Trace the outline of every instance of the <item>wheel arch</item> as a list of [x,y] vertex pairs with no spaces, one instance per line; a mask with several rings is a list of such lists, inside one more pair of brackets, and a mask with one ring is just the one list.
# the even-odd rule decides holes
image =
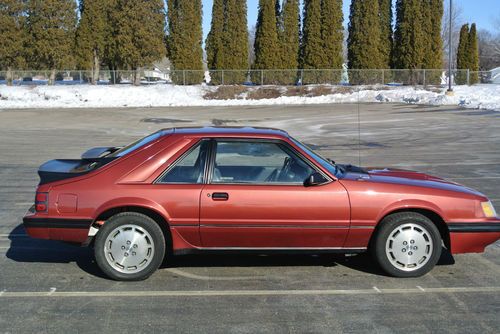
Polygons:
[[448,227],[444,220],[440,214],[433,210],[428,208],[414,207],[406,207],[402,208],[398,208],[391,211],[385,213],[377,222],[377,224],[370,238],[369,244],[369,248],[371,248],[373,244],[375,238],[382,225],[383,220],[387,217],[395,213],[410,212],[418,213],[426,217],[433,222],[438,229],[442,239],[447,249],[451,251],[451,246],[450,235]]
[[89,243],[90,245],[94,244],[95,236],[98,232],[98,230],[103,223],[101,223],[105,221],[111,217],[119,213],[126,212],[134,212],[142,214],[150,218],[158,224],[162,231],[167,246],[167,250],[170,250],[172,245],[172,240],[169,222],[167,218],[161,213],[157,210],[149,206],[133,205],[121,205],[117,206],[110,207],[99,213],[97,217],[93,220],[92,228],[98,229],[97,230]]

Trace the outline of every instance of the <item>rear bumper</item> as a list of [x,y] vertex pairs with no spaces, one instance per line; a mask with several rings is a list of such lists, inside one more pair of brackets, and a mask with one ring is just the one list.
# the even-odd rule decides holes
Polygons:
[[90,227],[92,223],[92,220],[82,219],[52,218],[28,216],[23,217],[23,224],[28,235],[33,238],[57,240],[71,242],[82,243],[87,240]]
[[451,252],[453,254],[468,253],[483,253],[486,247],[500,239],[500,220],[487,220],[489,221],[470,223],[447,223],[450,234]]

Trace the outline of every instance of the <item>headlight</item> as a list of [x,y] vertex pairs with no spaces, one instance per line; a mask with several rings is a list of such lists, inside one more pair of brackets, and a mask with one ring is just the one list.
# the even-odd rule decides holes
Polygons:
[[484,215],[489,218],[495,217],[497,216],[496,213],[495,209],[490,201],[486,202],[481,202],[481,205]]

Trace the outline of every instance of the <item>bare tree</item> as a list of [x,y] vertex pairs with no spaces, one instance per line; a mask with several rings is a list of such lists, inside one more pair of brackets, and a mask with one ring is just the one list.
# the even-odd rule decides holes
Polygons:
[[494,23],[495,35],[492,42],[492,56],[496,58],[495,61],[496,59],[497,64],[500,63],[500,13],[499,13],[494,20]]
[[492,32],[482,29],[478,33],[480,68],[482,70],[489,70],[496,67],[500,66],[500,49],[499,36],[495,36]]
[[[452,53],[453,65],[455,65],[455,61],[457,50],[460,32],[461,27],[464,22],[462,14],[463,14],[463,10],[461,6],[454,1],[451,16],[452,38]],[[445,0],[444,17],[443,15],[441,36],[443,41],[443,50],[444,48],[443,56],[445,56],[445,63],[447,67],[448,65],[449,39],[450,19],[449,0]]]

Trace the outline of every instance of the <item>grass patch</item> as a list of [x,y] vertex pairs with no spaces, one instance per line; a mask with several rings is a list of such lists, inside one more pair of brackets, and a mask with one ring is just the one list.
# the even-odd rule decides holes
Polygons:
[[307,96],[310,97],[316,97],[320,96],[331,95],[333,91],[333,87],[329,86],[325,86],[321,85],[322,86],[314,86],[310,88],[308,93]]
[[292,87],[287,87],[286,91],[283,94],[283,96],[291,97],[296,96],[301,96],[299,97],[307,96],[309,90],[307,86],[290,86]]
[[314,97],[323,96],[334,94],[343,94],[352,93],[353,89],[352,87],[342,86],[318,85],[314,86],[308,86],[288,87],[286,91],[283,95],[286,96]]
[[236,85],[232,86],[218,86],[215,90],[206,92],[203,97],[206,100],[223,100],[242,99],[241,95],[247,91],[247,87]]
[[332,88],[331,94],[350,94],[356,91],[356,88],[351,86],[336,86]]
[[254,100],[267,99],[271,99],[278,98],[282,96],[281,90],[277,88],[271,88],[265,87],[267,88],[260,88],[253,90],[249,91],[247,95],[247,99]]

